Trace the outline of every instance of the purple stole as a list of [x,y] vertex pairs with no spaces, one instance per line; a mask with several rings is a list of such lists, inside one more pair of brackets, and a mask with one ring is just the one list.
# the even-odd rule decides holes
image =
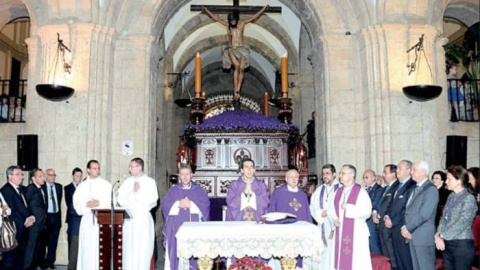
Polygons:
[[[320,208],[323,209],[324,209],[323,200],[326,188],[324,183],[324,185],[322,185],[322,188],[320,194]],[[334,192],[337,191],[340,185],[338,183],[333,186]],[[324,222],[321,227],[322,227],[322,234],[324,237],[325,233]]]
[[[342,231],[342,236],[341,243],[339,243],[340,238],[340,231],[337,227],[335,234],[335,258],[334,265],[335,269],[352,269],[353,255],[354,224],[354,219],[345,217],[343,219],[341,222],[343,228]],[[346,204],[356,204],[357,199],[361,189],[361,186],[358,184],[354,184]],[[339,216],[340,208],[340,200],[345,189],[345,187],[341,187],[336,194],[334,203],[337,216]],[[339,254],[339,244],[341,248],[341,254]],[[341,258],[339,261],[339,257]]]

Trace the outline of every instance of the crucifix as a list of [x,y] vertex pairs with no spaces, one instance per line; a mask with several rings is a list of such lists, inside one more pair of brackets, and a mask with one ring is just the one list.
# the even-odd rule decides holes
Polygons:
[[[227,27],[229,45],[223,49],[222,63],[224,69],[230,69],[233,64],[234,68],[234,105],[235,109],[240,109],[240,91],[244,77],[244,70],[249,67],[250,61],[250,51],[243,43],[243,35],[245,25],[258,19],[264,12],[275,13],[281,13],[281,7],[271,7],[267,5],[263,7],[259,6],[239,6],[239,0],[233,0],[233,6],[223,6],[209,5],[205,6],[197,5],[191,5],[191,11],[200,11],[204,12],[216,22],[218,22]],[[213,13],[229,13],[227,21],[223,21]],[[254,14],[248,18],[240,20],[239,13]]]

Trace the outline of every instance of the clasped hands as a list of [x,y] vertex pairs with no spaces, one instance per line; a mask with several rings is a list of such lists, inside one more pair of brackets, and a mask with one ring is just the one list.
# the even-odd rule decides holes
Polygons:
[[99,200],[95,199],[91,199],[93,200],[88,201],[86,205],[89,208],[91,208],[99,206],[100,204]]
[[29,216],[25,221],[24,225],[26,226],[24,227],[28,227],[27,228],[33,225],[35,221],[34,217],[33,216]]
[[3,216],[7,215],[7,210],[9,209],[8,204],[7,206],[6,204],[2,206],[2,214]]
[[186,209],[191,207],[191,201],[187,198],[189,197],[185,197],[185,198],[180,200],[179,203],[179,208],[183,208]]
[[379,214],[373,213],[372,215],[372,219],[373,223],[378,224],[379,224],[380,220],[379,216],[377,215]]
[[244,193],[247,194],[252,194],[253,192],[251,184],[251,182],[247,182],[246,185],[245,190],[244,188]]
[[387,216],[386,216],[384,221],[385,227],[390,229],[391,227],[392,229],[392,224],[391,219]]
[[411,233],[407,230],[405,226],[404,225],[401,229],[401,235],[405,238],[411,240],[412,238],[412,237]]
[[442,251],[445,250],[445,243],[443,237],[442,239],[439,233],[436,233],[434,237],[435,241],[435,244],[437,249]]
[[[335,219],[334,221],[334,225],[337,227],[340,227],[341,225],[341,223],[339,219]],[[346,210],[347,204],[348,203],[342,203],[341,206],[342,209],[345,210]],[[323,212],[322,215],[323,217]]]
[[140,184],[138,182],[134,182],[134,192],[137,192],[140,188]]

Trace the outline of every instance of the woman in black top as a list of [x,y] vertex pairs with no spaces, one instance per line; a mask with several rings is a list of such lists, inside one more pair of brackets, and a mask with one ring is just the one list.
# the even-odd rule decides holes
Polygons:
[[[477,202],[477,206],[480,206],[480,168],[478,167],[472,167],[467,170],[470,184],[471,186],[470,190],[475,197]],[[479,215],[480,213],[480,208],[478,212],[477,210],[477,215]]]
[[441,171],[435,171],[432,175],[431,179],[432,179],[433,184],[437,187],[439,194],[439,201],[437,206],[437,210],[435,220],[435,224],[437,228],[446,202],[450,192],[447,188],[445,182],[447,178],[445,173]]

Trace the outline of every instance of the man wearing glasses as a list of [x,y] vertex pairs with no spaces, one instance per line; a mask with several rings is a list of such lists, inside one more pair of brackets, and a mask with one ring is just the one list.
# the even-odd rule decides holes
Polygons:
[[340,181],[344,186],[339,188],[335,196],[334,202],[329,211],[334,214],[334,224],[336,227],[335,236],[334,269],[368,270],[372,268],[369,245],[369,232],[366,220],[371,216],[372,208],[370,197],[365,189],[355,182],[356,168],[349,164],[345,164],[340,171]]
[[150,210],[157,205],[158,193],[156,183],[154,179],[147,176],[144,172],[144,161],[138,157],[131,160],[129,167],[130,177],[123,182],[118,191],[118,202],[121,206],[126,208],[128,214],[131,218],[125,220],[124,226],[123,247],[123,269],[127,270],[144,269],[149,269],[153,253],[155,235],[153,219]]
[[[56,173],[52,168],[46,170],[46,183],[41,187],[47,196],[47,216],[45,224],[46,229],[45,232],[45,237],[44,248],[42,252],[42,257],[41,268],[44,269],[50,268],[51,269],[56,269],[54,265],[56,258],[56,252],[61,224],[61,204],[63,188],[61,184],[55,182],[56,178]],[[46,248],[46,254],[44,253]]]
[[23,269],[23,261],[27,238],[26,236],[28,227],[32,226],[35,221],[35,219],[28,208],[24,193],[24,187],[22,186],[23,178],[23,174],[21,168],[18,166],[9,166],[6,172],[8,182],[0,189],[0,191],[11,210],[11,217],[15,224],[17,231],[16,238],[18,242],[17,248],[7,252],[3,253],[3,269],[7,270],[10,269],[14,270]]

